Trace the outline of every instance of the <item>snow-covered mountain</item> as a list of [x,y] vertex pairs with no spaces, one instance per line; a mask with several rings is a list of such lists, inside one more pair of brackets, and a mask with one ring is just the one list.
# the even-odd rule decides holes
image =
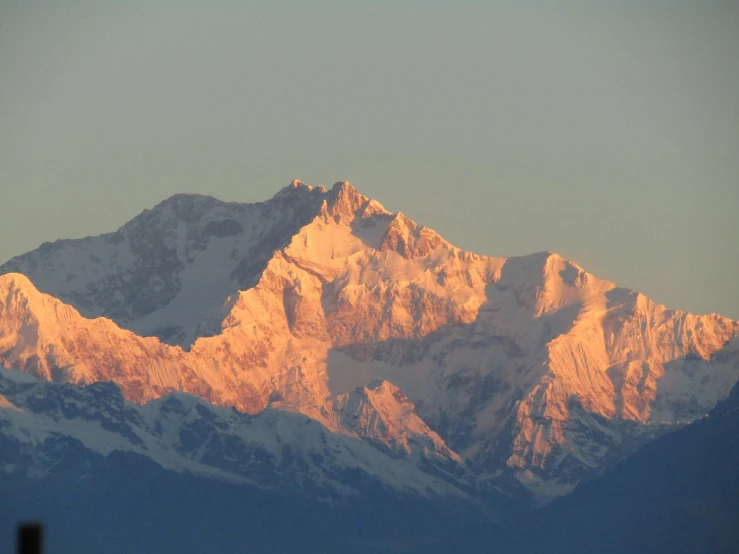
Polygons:
[[599,472],[650,439],[707,413],[739,379],[739,324],[716,314],[697,316],[668,309],[639,294],[590,275],[574,263],[549,252],[508,259],[478,256],[450,245],[435,232],[381,206],[342,181],[329,190],[295,181],[267,202],[243,206],[194,195],[173,196],[109,235],[47,244],[0,266],[0,363],[52,381],[78,383],[115,381],[127,399],[142,405],[177,390],[199,395],[212,403],[253,413],[269,408],[302,413],[335,432],[351,434],[402,457],[431,453],[434,460],[457,464],[462,459],[485,479],[510,473],[542,495],[566,492],[583,477]]
[[[463,488],[470,488],[469,473],[450,456],[442,441],[418,453],[413,460],[391,448],[389,457],[386,451],[349,433],[334,433],[308,417],[279,410],[267,409],[254,416],[212,405],[198,396],[182,393],[172,393],[141,406],[126,401],[113,383],[96,383],[83,387],[38,380],[24,373],[0,368],[0,445],[0,471],[42,477],[58,463],[65,450],[72,448],[105,456],[115,451],[134,453],[149,459],[165,469],[282,493],[309,495],[313,500],[340,501],[359,496],[368,490],[388,490],[398,495],[409,494],[421,497],[469,499]],[[403,429],[412,445],[415,441],[414,429]],[[439,465],[456,471],[456,476],[438,471]],[[365,410],[372,420],[380,419],[373,410]],[[393,385],[382,384],[374,393],[382,398],[382,388]],[[442,452],[439,459],[434,446]]]
[[[211,551],[269,553],[399,552],[441,538],[473,522],[481,523],[511,509],[511,499],[491,491],[484,501],[465,478],[469,473],[459,465],[456,478],[448,472],[456,463],[447,459],[435,460],[432,452],[407,457],[349,433],[333,433],[308,417],[270,408],[254,416],[206,403],[201,397],[176,392],[142,406],[126,401],[115,384],[98,382],[84,387],[38,380],[22,372],[0,368],[0,544],[12,545],[18,521],[42,521],[45,527],[45,542],[50,551],[87,553],[176,552],[185,554]],[[380,383],[369,391],[381,397],[386,384]]]
[[412,550],[417,554],[445,554],[449,552],[504,552],[508,554],[548,554],[552,552],[574,554],[614,554],[691,553],[695,552],[734,554],[739,544],[739,472],[739,384],[708,416],[648,444],[601,476],[578,487],[573,493],[557,499],[545,508],[528,513],[516,521],[466,528],[434,544]]
[[304,188],[286,189],[271,201],[255,204],[226,203],[207,196],[177,195],[144,212],[114,233],[77,240],[63,240],[44,244],[38,249],[4,264],[2,274],[13,271],[31,275],[36,286],[78,309],[83,316],[90,318],[104,316],[143,336],[156,336],[171,344],[190,345],[198,336],[216,333],[227,310],[223,308],[231,295],[256,284],[265,266],[275,252],[288,244],[294,234],[312,219],[320,202],[318,190],[312,194]]

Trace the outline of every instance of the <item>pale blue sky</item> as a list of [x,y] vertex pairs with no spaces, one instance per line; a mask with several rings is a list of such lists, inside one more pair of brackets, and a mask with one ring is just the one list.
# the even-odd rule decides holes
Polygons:
[[640,291],[671,307],[702,313],[715,311],[739,320],[739,249],[739,2],[621,1],[543,2],[360,2],[317,0],[313,2],[171,1],[104,2],[0,0],[0,262],[51,240],[109,232],[158,201],[177,192],[200,192],[229,201],[264,201],[296,177],[314,185],[349,179],[360,191],[436,230],[456,245],[479,253],[505,256],[553,249],[597,275]]

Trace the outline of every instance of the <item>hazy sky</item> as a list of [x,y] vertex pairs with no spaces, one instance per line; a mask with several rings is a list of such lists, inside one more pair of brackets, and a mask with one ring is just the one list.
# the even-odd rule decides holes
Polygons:
[[619,1],[556,2],[316,1],[311,2],[165,1],[104,2],[0,0],[0,262],[47,241],[110,232],[143,210],[176,192],[199,192],[227,200],[250,202],[267,199],[296,177],[314,186],[348,179],[362,192],[434,229],[461,248],[502,257],[551,249],[576,261],[591,273],[640,291],[671,307],[702,313],[716,311],[739,320],[739,216],[739,2]]

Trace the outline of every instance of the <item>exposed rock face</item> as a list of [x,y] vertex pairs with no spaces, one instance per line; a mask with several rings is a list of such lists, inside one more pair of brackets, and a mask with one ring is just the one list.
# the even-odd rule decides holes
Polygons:
[[[17,272],[0,277],[0,362],[51,380],[76,382],[116,381],[128,399],[142,404],[174,390],[195,393],[214,403],[256,413],[270,405],[304,414],[339,432],[349,430],[397,453],[413,454],[428,448],[452,461],[459,455],[478,471],[493,475],[513,472],[530,487],[545,494],[566,491],[582,477],[602,469],[651,438],[706,414],[739,381],[739,324],[715,314],[700,316],[669,310],[636,293],[590,275],[575,264],[549,252],[508,259],[478,256],[455,248],[433,232],[359,194],[350,184],[341,181],[328,191],[295,182],[267,202],[251,205],[225,204],[209,198],[178,195],[136,218],[113,235],[55,243],[5,263],[0,273]],[[399,395],[406,395],[419,409],[409,411]],[[384,402],[395,398],[393,412],[376,398],[380,391]]]
[[413,404],[398,387],[387,381],[375,381],[367,386],[358,388],[351,392],[338,395],[333,404],[333,413],[339,427],[353,432],[360,436],[385,446],[390,452],[416,457],[435,456],[461,463],[460,457],[449,449],[441,438],[420,419]]

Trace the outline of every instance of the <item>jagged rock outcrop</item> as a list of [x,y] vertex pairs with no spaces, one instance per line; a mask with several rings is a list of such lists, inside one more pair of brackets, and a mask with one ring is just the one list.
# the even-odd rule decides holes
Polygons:
[[399,452],[413,457],[432,456],[460,462],[460,457],[446,446],[443,440],[420,419],[413,404],[398,387],[387,381],[375,381],[363,387],[359,387],[350,393],[341,394],[334,400],[332,414],[340,428],[348,430],[382,445],[393,453]]

